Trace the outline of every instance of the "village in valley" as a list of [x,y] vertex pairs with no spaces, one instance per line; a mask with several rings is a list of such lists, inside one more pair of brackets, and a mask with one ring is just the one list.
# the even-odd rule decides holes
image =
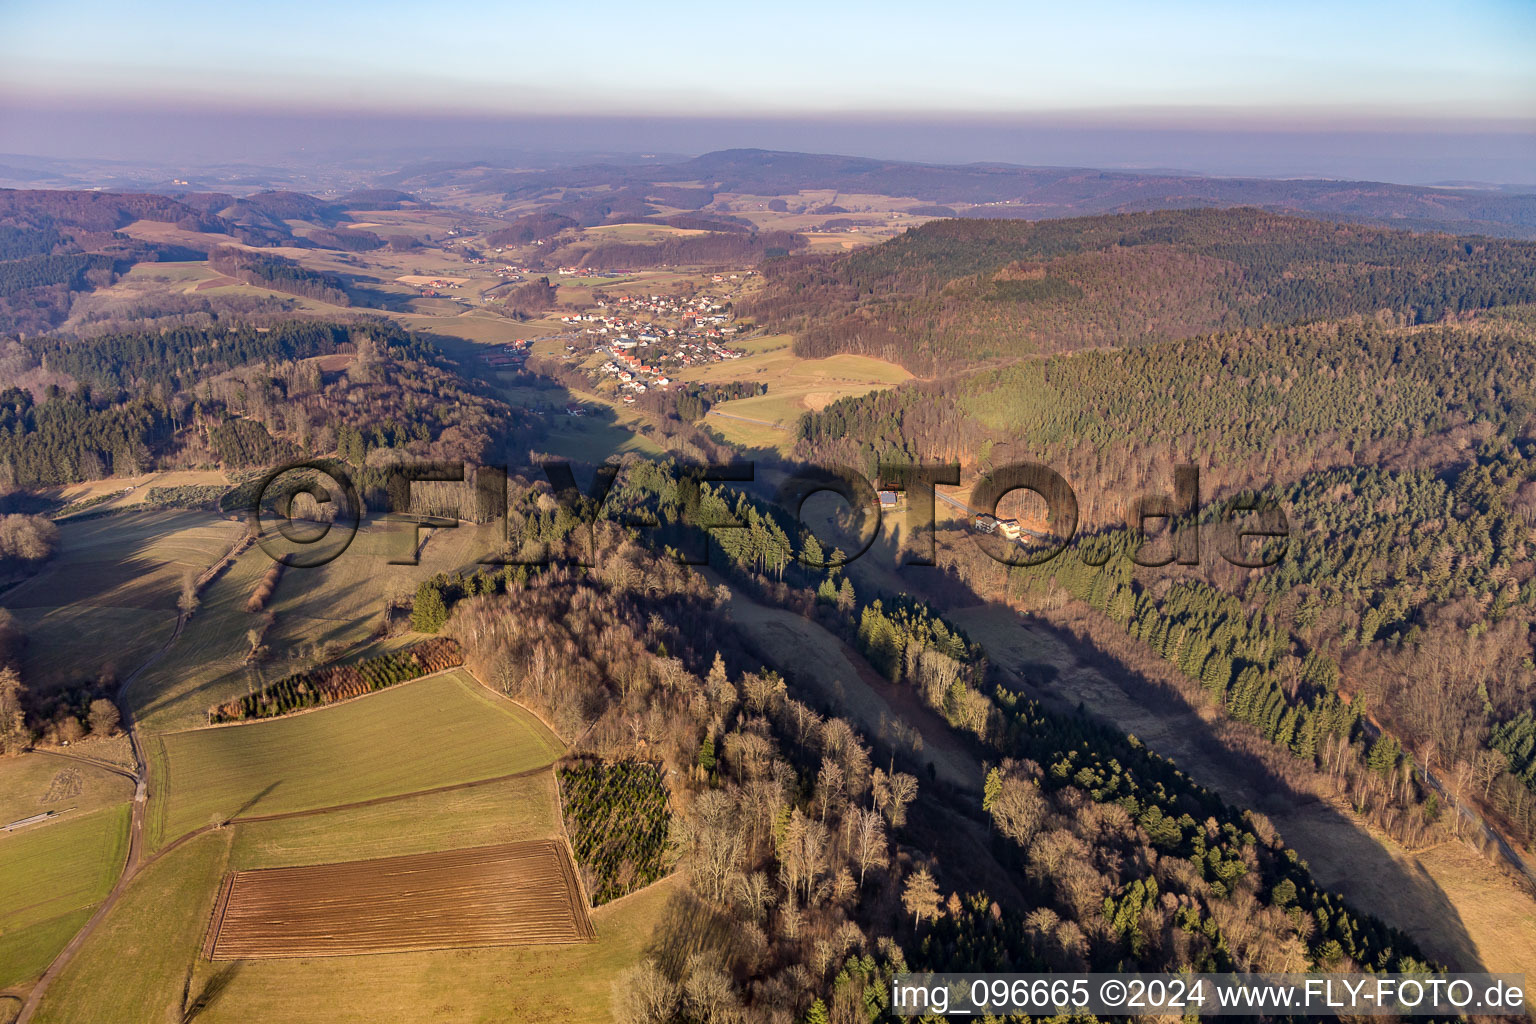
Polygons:
[[[593,385],[609,384],[625,404],[634,404],[636,397],[653,389],[666,389],[678,383],[677,375],[685,369],[742,358],[743,352],[726,344],[751,328],[736,323],[732,305],[733,292],[708,292],[698,288],[687,294],[622,294],[615,296],[597,292],[589,309],[551,315],[545,322],[557,322],[563,327],[559,335],[541,337],[552,340],[564,340],[567,359],[583,367]],[[480,357],[486,365],[502,372],[523,370],[539,336],[516,339]],[[723,285],[756,275],[751,271],[711,275],[710,284]],[[560,268],[558,275],[614,277],[616,273]],[[501,268],[514,275],[520,268]],[[594,356],[607,358],[593,365]]]
[[684,368],[740,358],[743,352],[726,346],[723,341],[738,334],[728,298],[720,300],[705,294],[683,299],[652,295],[645,296],[620,296],[612,305],[613,313],[604,312],[607,304],[599,302],[598,311],[563,317],[562,321],[583,323],[582,336],[596,342],[596,348],[613,356],[598,367],[599,375],[615,379],[626,403],[633,404],[635,396],[652,387],[666,388],[675,383],[670,375]]

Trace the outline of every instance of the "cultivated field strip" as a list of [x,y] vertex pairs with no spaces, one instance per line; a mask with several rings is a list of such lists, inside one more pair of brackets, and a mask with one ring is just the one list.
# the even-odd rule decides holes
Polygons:
[[211,960],[335,956],[442,949],[594,941],[596,936],[578,889],[574,869],[563,846],[552,839],[355,862],[235,872],[226,879],[204,950]]

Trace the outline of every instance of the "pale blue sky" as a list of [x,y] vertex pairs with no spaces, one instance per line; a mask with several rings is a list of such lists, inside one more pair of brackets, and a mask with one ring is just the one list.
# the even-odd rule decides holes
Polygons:
[[883,3],[644,3],[586,0],[573,4],[324,3],[283,0],[230,5],[204,0],[0,0],[0,91],[14,101],[73,99],[287,109],[357,109],[526,115],[571,113],[768,114],[974,111],[983,114],[1107,110],[1180,120],[1195,108],[1208,118],[1261,116],[1301,124],[1366,118],[1536,119],[1536,3],[1526,0],[1259,3],[1246,0],[1141,2]]

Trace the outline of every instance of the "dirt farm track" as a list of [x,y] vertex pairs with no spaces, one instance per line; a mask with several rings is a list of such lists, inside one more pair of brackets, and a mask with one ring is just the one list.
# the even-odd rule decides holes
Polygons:
[[330,956],[492,946],[594,941],[595,937],[566,849],[556,841],[542,840],[437,853],[341,863],[235,872],[224,879],[203,951],[213,960]]

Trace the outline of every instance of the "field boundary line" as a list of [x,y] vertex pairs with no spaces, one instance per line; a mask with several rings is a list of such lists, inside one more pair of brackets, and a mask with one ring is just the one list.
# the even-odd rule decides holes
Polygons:
[[391,691],[396,691],[417,683],[465,668],[461,664],[376,689],[341,700],[299,709],[280,715],[227,722],[213,723],[157,733],[156,736],[170,736],[266,724],[297,718],[309,714],[343,706]]
[[318,808],[232,818],[210,828],[269,822],[360,809],[420,797],[430,796],[532,777],[552,768],[553,762],[534,768],[526,769],[520,772],[450,784],[444,786],[373,798],[366,800]]
[[581,899],[583,907],[589,911],[593,908],[590,897],[586,891],[580,868],[564,815],[564,800],[558,764],[551,767],[555,783],[555,808],[560,825],[560,831],[575,875],[576,887]]
[[649,890],[679,877],[683,874],[683,869],[675,866],[671,871],[648,884],[607,902],[598,907],[593,908],[592,912],[597,913],[618,905],[632,898],[648,892]]
[[131,769],[124,766],[91,757],[48,748],[30,747],[23,752],[41,754],[81,762],[120,776],[128,780],[137,783],[137,778]]
[[508,702],[529,713],[555,737],[565,749],[561,756],[562,758],[568,755],[574,747],[574,741],[567,743],[560,733],[540,712],[485,682],[466,663],[463,667],[467,674],[478,683],[480,687],[489,693],[497,700]]
[[217,939],[220,934],[233,890],[237,872],[228,872],[221,883],[218,895],[214,905],[210,922],[206,932],[202,950],[202,957],[207,960],[213,960]]
[[554,764],[568,756],[572,749],[557,731],[534,709],[505,694],[500,693],[487,685],[465,666],[459,666],[477,685],[472,689],[483,693],[477,693],[477,697],[489,705],[504,713],[508,711],[508,705],[533,717],[559,746],[560,750],[550,763]]

